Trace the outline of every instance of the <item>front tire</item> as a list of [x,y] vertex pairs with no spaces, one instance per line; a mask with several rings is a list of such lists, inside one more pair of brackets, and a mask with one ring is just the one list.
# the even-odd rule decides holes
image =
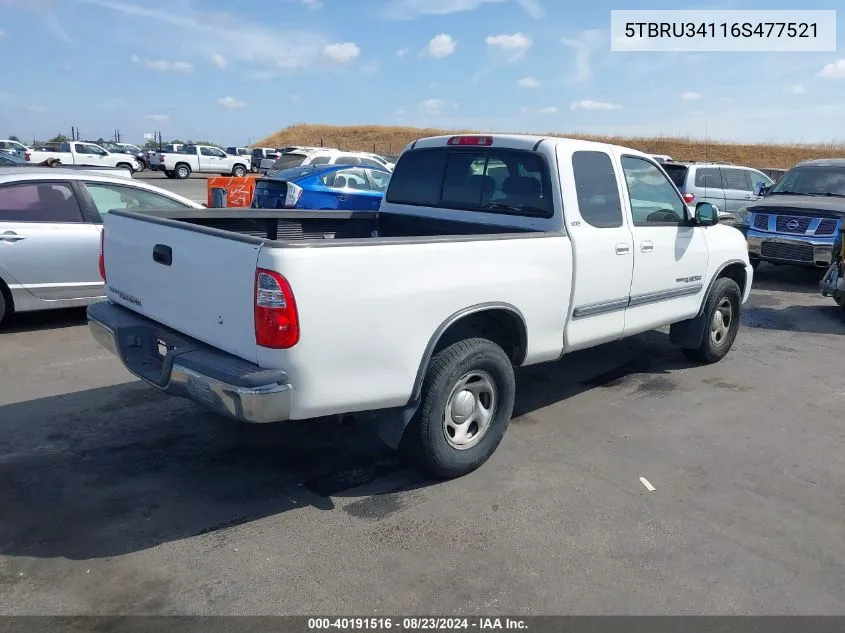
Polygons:
[[6,300],[1,288],[0,291],[0,326],[2,326],[3,321],[7,313],[7,309]]
[[421,406],[407,431],[415,457],[422,466],[438,477],[453,478],[465,475],[477,469],[486,462],[499,445],[508,427],[513,410],[515,395],[515,381],[513,364],[500,346],[485,338],[468,338],[448,346],[433,357],[428,367],[423,383]]
[[736,337],[740,325],[741,291],[737,283],[733,279],[723,277],[716,280],[707,298],[703,313],[704,321],[706,325],[703,338],[698,347],[692,348],[682,348],[683,353],[691,360],[701,363],[710,364],[720,361],[729,351]]
[[245,176],[246,174],[246,170],[243,166],[239,165],[238,165],[233,168],[232,175],[235,177],[241,178]]
[[761,260],[758,258],[749,258],[750,265],[752,266],[752,269],[756,271],[759,266]]

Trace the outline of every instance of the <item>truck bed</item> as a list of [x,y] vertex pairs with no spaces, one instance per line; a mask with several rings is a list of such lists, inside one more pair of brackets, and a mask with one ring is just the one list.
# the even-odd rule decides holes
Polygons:
[[226,208],[220,209],[177,210],[146,210],[142,213],[116,210],[112,213],[181,228],[187,223],[197,226],[201,231],[232,239],[237,233],[243,241],[267,243],[272,241],[278,246],[314,245],[331,240],[340,240],[352,244],[370,241],[376,239],[383,243],[393,239],[430,241],[433,237],[476,236],[519,237],[540,233],[530,229],[425,217],[364,211],[345,212],[296,210],[273,210]]

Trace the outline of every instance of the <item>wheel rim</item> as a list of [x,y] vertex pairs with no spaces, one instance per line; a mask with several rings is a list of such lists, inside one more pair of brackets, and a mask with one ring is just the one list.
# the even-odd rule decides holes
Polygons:
[[730,299],[726,297],[721,300],[716,309],[711,320],[710,331],[710,336],[713,343],[718,346],[723,344],[728,337],[733,320],[733,307]]
[[490,374],[481,370],[474,370],[463,375],[456,383],[449,396],[444,411],[443,432],[448,444],[458,450],[466,450],[476,445],[488,432],[495,414],[498,400],[495,382]]
[[187,175],[187,169],[183,167],[179,169],[178,174],[180,177],[185,178]]

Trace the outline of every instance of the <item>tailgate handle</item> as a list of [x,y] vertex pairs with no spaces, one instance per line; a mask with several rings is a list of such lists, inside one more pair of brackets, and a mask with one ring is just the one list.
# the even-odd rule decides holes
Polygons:
[[169,267],[172,263],[172,248],[163,244],[156,244],[153,249],[153,260],[158,263]]

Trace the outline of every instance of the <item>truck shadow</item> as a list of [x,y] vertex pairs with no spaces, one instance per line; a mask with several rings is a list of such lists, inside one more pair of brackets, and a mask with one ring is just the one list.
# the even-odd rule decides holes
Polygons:
[[18,314],[14,313],[7,316],[0,325],[0,336],[7,334],[80,326],[87,324],[86,308],[68,308],[35,312],[28,312]]
[[[385,517],[424,495],[424,488],[440,484],[400,459],[378,441],[374,418],[364,415],[342,420],[335,418],[274,425],[242,425],[208,413],[187,401],[171,398],[138,381],[124,384],[0,406],[0,553],[12,556],[81,560],[120,555],[203,534],[216,533],[223,539],[225,529],[309,505],[372,520]],[[536,410],[592,388],[621,388],[628,385],[645,396],[667,394],[675,387],[669,372],[688,366],[682,355],[670,345],[665,334],[655,332],[568,357],[565,361],[519,371],[515,426],[527,421]]]

